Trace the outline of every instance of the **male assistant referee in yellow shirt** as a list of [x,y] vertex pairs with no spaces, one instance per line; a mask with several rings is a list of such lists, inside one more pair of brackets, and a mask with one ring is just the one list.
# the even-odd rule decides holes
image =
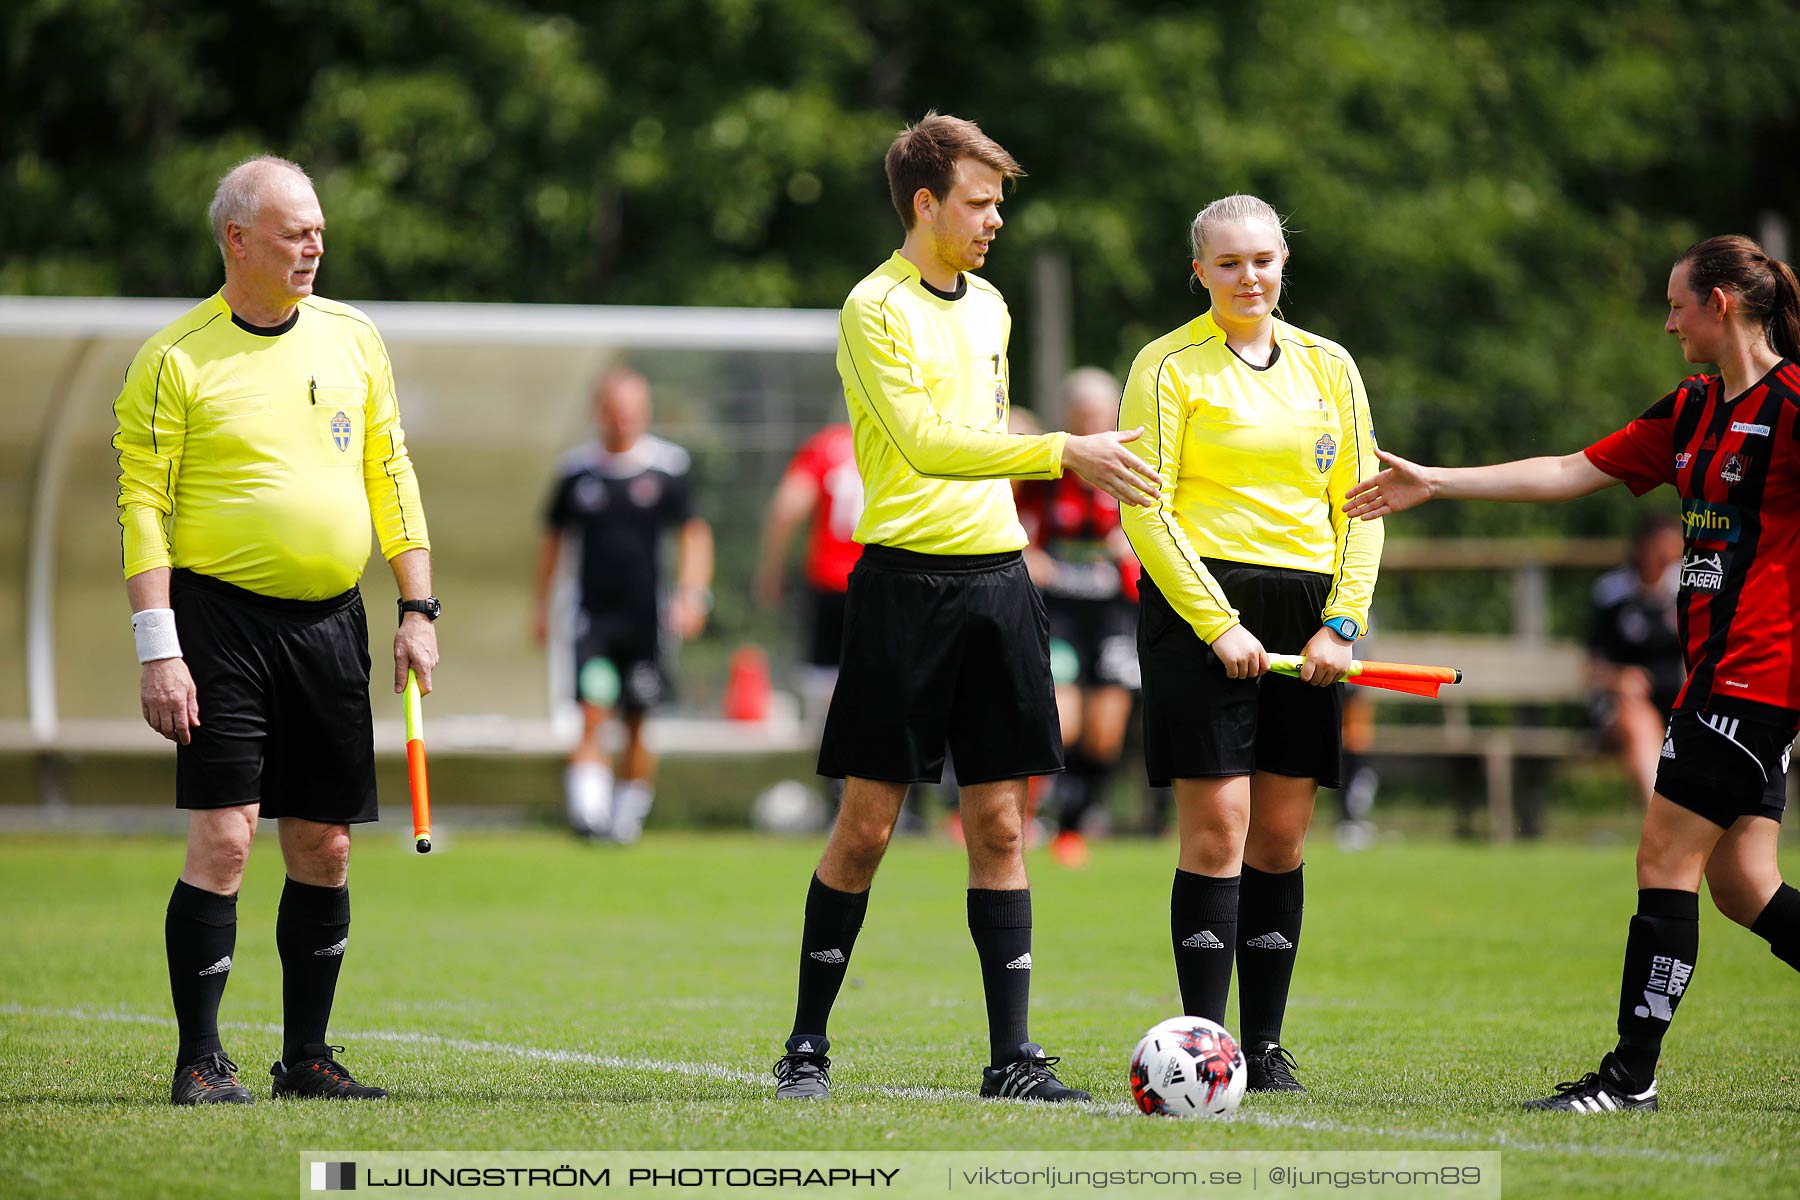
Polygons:
[[972,122],[933,113],[895,138],[885,160],[891,195],[906,232],[903,247],[853,289],[842,310],[838,356],[866,501],[854,538],[866,547],[849,583],[842,667],[823,733],[819,772],[846,780],[842,806],[806,898],[796,1022],[775,1070],[779,1098],[821,1098],[829,1094],[826,1024],[867,907],[868,893],[910,783],[939,780],[947,745],[955,760],[969,863],[968,920],[980,962],[989,1020],[990,1061],[979,1089],[984,1096],[1051,1101],[1089,1099],[1058,1080],[1042,1047],[1029,1039],[1027,1015],[1031,968],[1031,903],[1021,849],[1027,777],[1062,770],[1061,744],[1050,669],[1045,609],[1020,556],[1026,543],[1007,479],[1053,479],[1069,468],[1129,504],[1149,503],[1162,486],[1152,469],[1122,445],[1138,434],[1014,436],[1007,433],[1009,316],[998,290],[974,275],[999,229],[1003,184],[1023,173],[1015,160]]
[[133,361],[116,406],[123,555],[147,723],[177,744],[177,804],[190,818],[185,865],[168,904],[164,938],[180,1038],[171,1099],[176,1105],[251,1102],[220,1039],[216,1015],[236,948],[236,898],[258,817],[275,818],[287,874],[275,932],[283,968],[284,1043],[273,1070],[273,1096],[380,1099],[388,1092],[353,1080],[325,1036],[338,974],[348,945],[350,825],[376,819],[366,617],[356,583],[369,554],[371,518],[399,586],[399,629],[393,647],[396,692],[414,669],[425,692],[438,657],[426,525],[399,418],[391,365],[377,330],[359,310],[314,295],[326,224],[310,180],[294,162],[263,156],[239,164],[221,180],[208,213],[226,268],[223,288],[146,342]]

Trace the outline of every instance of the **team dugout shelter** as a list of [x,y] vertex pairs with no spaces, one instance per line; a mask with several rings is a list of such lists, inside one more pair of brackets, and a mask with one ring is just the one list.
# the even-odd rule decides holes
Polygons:
[[[646,374],[653,388],[652,431],[689,449],[695,461],[698,512],[713,524],[717,540],[716,605],[708,636],[681,651],[682,704],[658,719],[657,747],[667,753],[793,748],[801,735],[787,705],[762,726],[735,726],[716,715],[730,649],[753,641],[779,657],[793,652],[792,626],[783,614],[757,610],[750,589],[764,506],[796,446],[823,424],[843,417],[843,400],[834,365],[837,313],[821,310],[355,302],[374,320],[390,351],[409,449],[418,472],[431,536],[444,666],[427,711],[432,754],[559,753],[577,731],[568,631],[573,589],[566,588],[550,646],[542,651],[531,639],[531,573],[557,458],[591,436],[591,385],[612,365],[628,365]],[[0,297],[0,558],[9,586],[0,590],[0,758],[49,764],[74,755],[157,753],[168,745],[142,722],[121,555],[113,408],[128,364],[141,343],[200,299]],[[363,584],[368,593],[378,751],[399,754],[403,744],[398,700],[391,694],[390,576],[373,542]]]

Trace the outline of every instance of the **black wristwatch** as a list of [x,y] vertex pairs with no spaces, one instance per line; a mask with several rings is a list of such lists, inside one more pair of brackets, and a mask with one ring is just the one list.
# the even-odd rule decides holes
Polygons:
[[402,622],[406,613],[415,612],[425,615],[430,621],[435,622],[439,619],[442,609],[440,601],[433,595],[420,600],[412,600],[400,599],[396,601]]

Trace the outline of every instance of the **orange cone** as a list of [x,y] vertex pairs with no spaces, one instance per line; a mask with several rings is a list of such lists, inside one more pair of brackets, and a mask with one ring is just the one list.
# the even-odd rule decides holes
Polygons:
[[765,720],[769,714],[771,695],[770,671],[767,656],[758,646],[744,645],[734,651],[729,662],[728,676],[723,699],[723,710],[726,718],[734,721],[757,722]]

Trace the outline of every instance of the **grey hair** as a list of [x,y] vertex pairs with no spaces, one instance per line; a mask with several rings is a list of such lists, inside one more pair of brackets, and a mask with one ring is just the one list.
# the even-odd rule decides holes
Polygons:
[[1068,430],[1076,402],[1085,397],[1099,400],[1116,415],[1122,392],[1121,383],[1111,372],[1095,366],[1082,366],[1069,371],[1062,379],[1056,398],[1055,414],[1058,425]]
[[268,167],[290,171],[309,187],[313,185],[310,176],[295,162],[272,155],[258,155],[246,159],[233,166],[220,180],[208,210],[208,215],[215,241],[223,258],[229,261],[226,239],[227,224],[248,225],[261,209]]
[[1106,394],[1115,401],[1120,397],[1122,389],[1118,379],[1111,373],[1099,367],[1085,366],[1074,369],[1063,378],[1059,393],[1059,400],[1065,410],[1076,395],[1089,391]]
[[1195,215],[1190,230],[1190,242],[1193,260],[1200,261],[1209,231],[1221,225],[1258,221],[1264,222],[1275,228],[1283,252],[1287,250],[1286,235],[1287,231],[1282,219],[1273,207],[1259,198],[1249,194],[1234,194],[1213,201]]

